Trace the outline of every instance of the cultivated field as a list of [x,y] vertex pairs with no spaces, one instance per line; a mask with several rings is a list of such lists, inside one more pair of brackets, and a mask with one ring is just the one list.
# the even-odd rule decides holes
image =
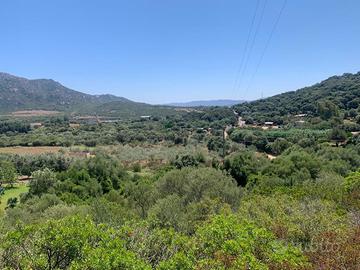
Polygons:
[[45,153],[55,153],[59,152],[62,148],[63,147],[51,146],[41,146],[37,147],[0,147],[0,154],[9,154],[28,155],[39,155]]
[[38,110],[25,110],[21,111],[16,111],[11,113],[10,116],[21,117],[27,117],[44,116],[51,116],[59,114],[61,112],[56,111]]

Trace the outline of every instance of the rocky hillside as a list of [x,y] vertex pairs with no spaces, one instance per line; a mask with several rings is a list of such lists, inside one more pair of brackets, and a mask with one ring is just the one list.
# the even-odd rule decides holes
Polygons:
[[70,111],[77,111],[89,109],[91,107],[100,105],[109,102],[115,101],[132,102],[127,99],[110,95],[91,95],[70,89],[51,79],[41,79],[31,80],[24,78],[18,77],[5,73],[0,73],[0,112],[11,112],[19,110],[47,110]]

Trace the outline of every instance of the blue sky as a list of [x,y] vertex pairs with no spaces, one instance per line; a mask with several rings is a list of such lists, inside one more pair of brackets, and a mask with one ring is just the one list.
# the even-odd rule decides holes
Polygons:
[[0,8],[1,37],[0,42],[0,71],[30,78],[52,78],[71,88],[93,94],[110,93],[138,101],[161,103],[193,100],[226,98],[251,100],[313,84],[332,75],[360,71],[360,0],[288,0],[266,51],[263,51],[285,0],[259,0],[257,11],[246,52],[245,47],[250,27],[257,5],[257,0],[110,0],[2,0]]

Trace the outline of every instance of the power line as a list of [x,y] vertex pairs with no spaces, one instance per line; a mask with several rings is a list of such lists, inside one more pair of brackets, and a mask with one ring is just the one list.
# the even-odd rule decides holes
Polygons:
[[250,40],[251,35],[252,37],[252,32],[254,27],[255,21],[258,11],[260,0],[257,0],[254,14],[253,14],[250,27],[248,32],[247,39],[245,45],[244,51],[242,55],[241,61],[238,69],[236,73],[235,79],[233,87],[233,92],[236,90],[239,79],[239,76],[244,64],[245,58],[248,48]]
[[[242,80],[244,76],[246,71],[248,62],[250,58],[253,48],[254,47],[257,36],[258,33],[264,16],[265,9],[267,4],[267,0],[265,0],[264,4],[262,8],[261,14],[256,27],[255,33],[252,40],[250,47],[249,52],[247,55],[243,69],[241,74],[240,79],[241,80]],[[241,83],[243,81],[240,81],[238,88],[239,87],[240,89]]]
[[284,0],[283,4],[279,12],[271,31],[269,36],[265,44],[265,46],[262,52],[258,62],[255,69],[254,73],[252,75],[247,88],[246,87],[246,91],[248,91],[252,82],[256,75],[262,62],[266,52],[268,48],[272,38],[274,34],[281,17],[286,6],[287,2],[287,0]]

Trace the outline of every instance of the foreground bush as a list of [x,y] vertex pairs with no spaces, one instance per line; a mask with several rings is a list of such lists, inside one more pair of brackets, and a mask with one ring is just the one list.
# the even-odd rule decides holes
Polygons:
[[248,222],[240,221],[235,215],[227,214],[222,214],[215,216],[198,228],[193,236],[187,236],[176,232],[172,229],[161,229],[153,228],[145,223],[136,225],[132,227],[125,226],[120,230],[109,229],[104,225],[96,225],[87,218],[73,217],[68,217],[58,221],[51,221],[38,225],[20,226],[6,235],[2,240],[1,246],[3,250],[2,259],[4,269],[128,269],[136,270],[141,269],[257,269],[305,269],[307,261],[298,248],[279,242],[272,233]]
[[95,224],[88,219],[83,219],[76,217],[72,217],[57,221],[50,221],[39,225],[21,226],[6,235],[3,240],[1,245],[4,250],[2,256],[4,269],[140,269],[150,269],[147,264],[137,259],[134,253],[124,249],[122,242],[112,231],[102,227],[95,226]]

